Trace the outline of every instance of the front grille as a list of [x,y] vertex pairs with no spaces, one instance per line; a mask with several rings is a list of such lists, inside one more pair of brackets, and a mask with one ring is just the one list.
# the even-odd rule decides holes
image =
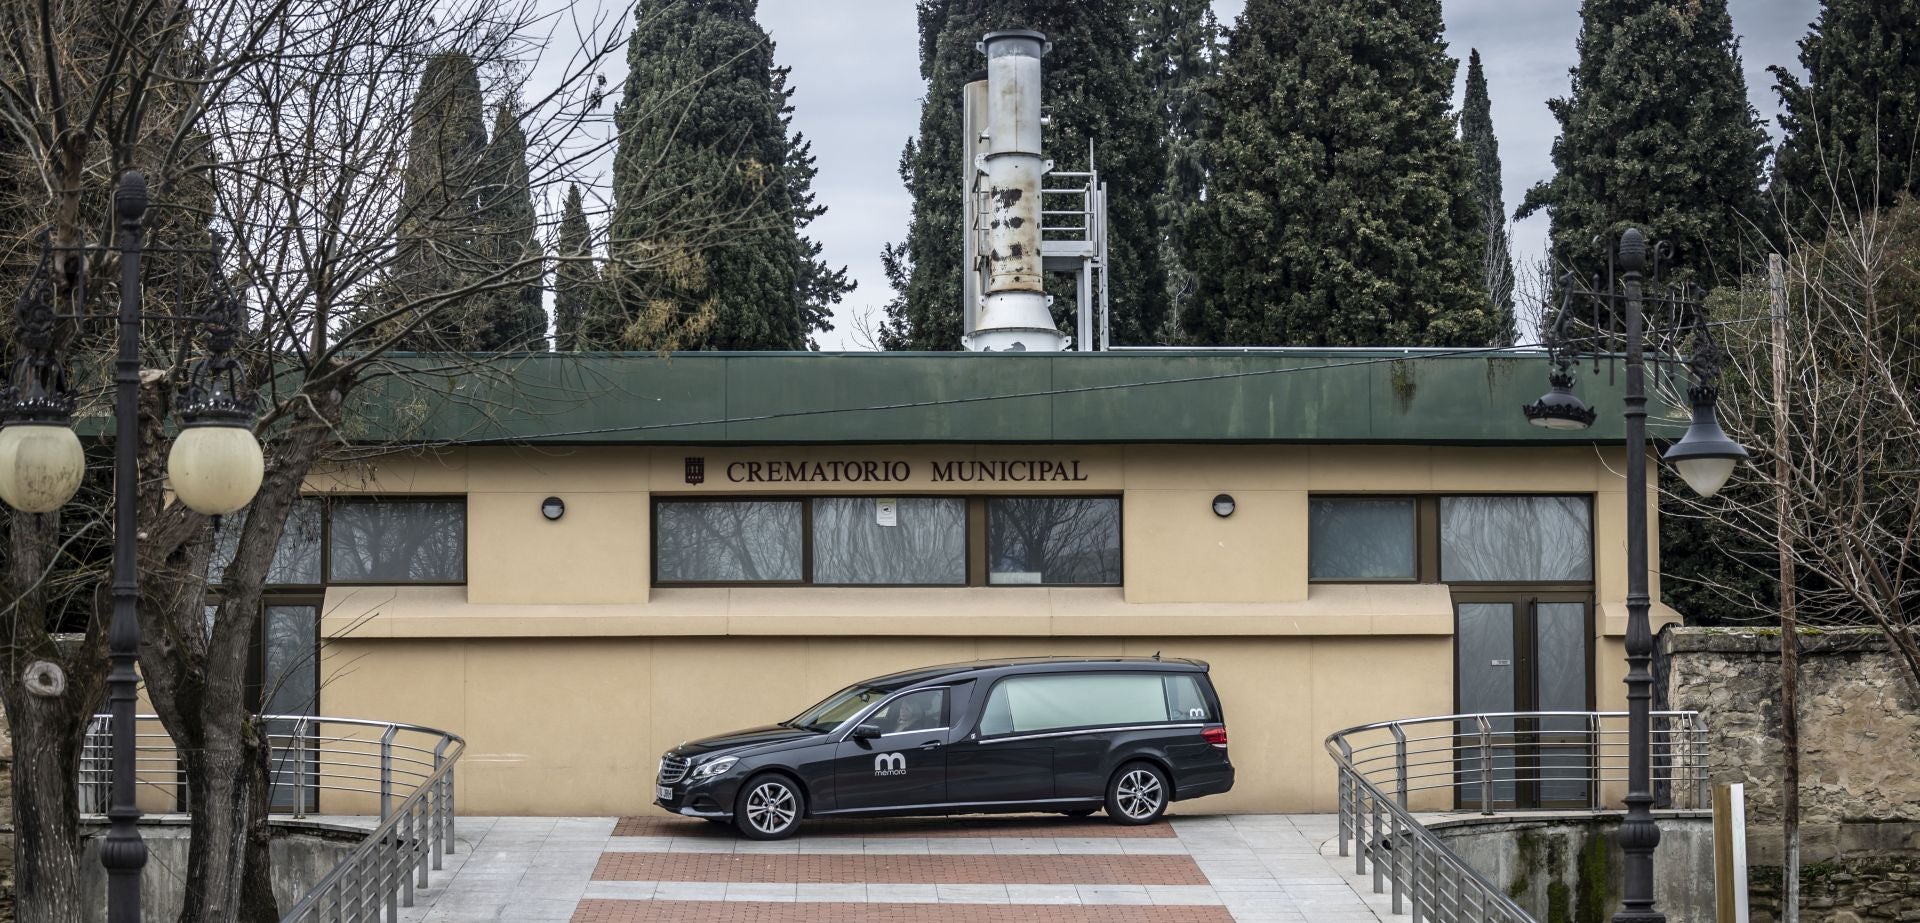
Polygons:
[[670,784],[678,782],[685,777],[690,765],[690,760],[666,756],[661,759],[657,777],[659,782],[663,784]]

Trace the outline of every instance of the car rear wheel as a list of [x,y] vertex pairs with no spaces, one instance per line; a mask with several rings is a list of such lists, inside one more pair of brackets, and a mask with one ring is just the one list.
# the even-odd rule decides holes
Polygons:
[[792,835],[797,829],[804,814],[804,797],[795,783],[789,778],[774,773],[751,778],[741,789],[736,801],[734,825],[742,835],[755,840],[779,840]]
[[1134,762],[1121,767],[1109,783],[1105,805],[1107,814],[1114,822],[1124,825],[1144,825],[1158,820],[1165,812],[1168,802],[1170,788],[1166,775],[1158,767],[1146,762]]

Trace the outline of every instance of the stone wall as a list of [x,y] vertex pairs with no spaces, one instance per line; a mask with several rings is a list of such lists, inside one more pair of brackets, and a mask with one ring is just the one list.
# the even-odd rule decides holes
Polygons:
[[[1800,695],[1803,920],[1807,923],[1854,923],[1920,920],[1920,748],[1920,701],[1907,674],[1882,637],[1873,631],[1807,632],[1803,632]],[[1713,784],[1746,782],[1751,895],[1754,923],[1772,923],[1778,908],[1781,853],[1780,810],[1781,768],[1778,631],[1668,627],[1660,636],[1661,653],[1668,659],[1666,695],[1670,708],[1702,711],[1709,729],[1709,764]]]

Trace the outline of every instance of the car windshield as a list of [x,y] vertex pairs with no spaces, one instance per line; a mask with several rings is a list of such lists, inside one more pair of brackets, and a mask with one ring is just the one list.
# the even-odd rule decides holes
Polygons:
[[784,724],[791,727],[823,732],[834,728],[853,717],[869,705],[885,696],[886,691],[867,686],[855,685],[837,692]]

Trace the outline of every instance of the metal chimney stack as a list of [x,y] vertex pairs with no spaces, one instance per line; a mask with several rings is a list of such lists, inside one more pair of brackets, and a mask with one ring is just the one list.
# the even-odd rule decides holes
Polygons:
[[987,282],[972,331],[962,341],[970,351],[1061,351],[1068,339],[1054,324],[1045,290],[1041,248],[1042,180],[1052,165],[1041,156],[1041,59],[1051,48],[1044,34],[1030,30],[1007,30],[988,33],[977,47],[988,56],[985,150],[975,167],[985,176],[989,209]]

